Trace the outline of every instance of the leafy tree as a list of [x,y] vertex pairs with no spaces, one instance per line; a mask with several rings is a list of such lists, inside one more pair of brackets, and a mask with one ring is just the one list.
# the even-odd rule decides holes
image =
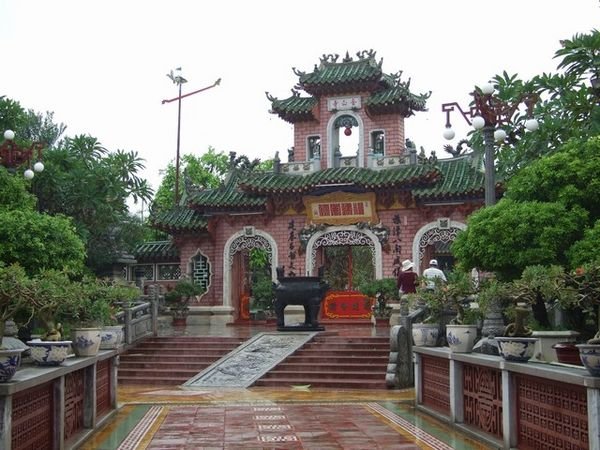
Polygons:
[[[180,193],[180,198],[184,191],[184,182],[190,182],[201,188],[214,188],[218,187],[228,170],[228,157],[222,152],[217,152],[213,147],[209,147],[207,152],[200,156],[189,154],[183,155],[180,162],[180,169],[184,175],[180,179],[179,187]],[[173,163],[169,163],[167,167],[159,173],[164,176],[154,198],[153,207],[167,209],[173,206],[175,185],[175,167]]]
[[8,171],[4,167],[0,166],[0,210],[26,209],[31,210],[35,208],[36,202],[35,196],[28,192],[26,185],[27,183],[24,177],[15,176]]
[[600,218],[600,166],[600,135],[583,142],[572,140],[556,152],[533,162],[518,172],[508,183],[506,198],[518,201],[560,202],[569,208],[578,205],[589,212],[589,219],[593,222]]
[[[219,186],[231,168],[251,170],[270,170],[273,166],[273,160],[266,160],[262,162],[258,159],[251,160],[245,155],[237,156],[235,152],[230,152],[229,157],[223,151],[217,152],[213,147],[209,147],[208,151],[199,156],[188,154],[182,156],[180,165],[183,175],[179,182],[180,197],[182,199],[186,183],[190,183],[200,188],[207,189],[213,189]],[[175,166],[170,162],[166,169],[160,172],[163,177],[161,184],[156,193],[153,204],[153,208],[166,209],[173,207],[175,183]]]
[[[102,272],[103,268],[124,251],[130,252],[148,235],[148,228],[137,219],[129,214],[127,199],[149,201],[153,193],[139,173],[144,169],[143,161],[136,152],[119,150],[110,153],[96,138],[88,135],[81,135],[60,140],[66,127],[62,124],[54,124],[52,112],[42,114],[22,108],[19,102],[0,96],[0,130],[13,129],[20,145],[28,145],[33,141],[43,141],[49,146],[44,152],[45,170],[34,178],[32,182],[27,182],[0,172],[0,207],[4,204],[12,209],[30,208],[35,202],[36,196],[38,210],[51,215],[71,217],[78,234],[85,243],[88,267],[97,272]],[[16,189],[17,185],[31,185],[33,197],[23,189]],[[12,189],[13,195],[4,194]]]
[[600,247],[600,220],[595,222],[594,226],[585,230],[584,235],[582,239],[574,243],[572,247],[567,252],[571,268],[576,268],[591,263],[596,263],[600,262],[600,254],[598,250]]
[[[516,278],[527,265],[576,264],[592,261],[593,247],[600,239],[600,233],[595,226],[587,229],[600,218],[600,182],[597,175],[600,169],[600,92],[590,86],[588,77],[600,75],[600,33],[593,29],[589,34],[579,35],[561,42],[562,47],[554,55],[560,60],[558,67],[564,73],[539,75],[526,82],[505,73],[494,78],[499,97],[509,103],[517,102],[525,92],[537,94],[541,100],[535,106],[535,116],[542,121],[538,130],[531,133],[522,131],[522,127],[512,127],[507,140],[497,153],[499,174],[508,179],[505,200],[472,215],[469,220],[469,229],[458,237],[453,249],[464,265],[495,271],[505,278]],[[526,119],[524,111],[517,111],[512,119],[519,124]],[[476,133],[472,138],[472,146],[481,148],[481,135]]]
[[[137,174],[145,167],[136,152],[119,150],[115,152],[108,152],[94,137],[80,135],[73,138],[67,138],[57,148],[49,149],[45,154],[46,169],[34,181],[34,189],[38,197],[40,210],[52,214],[62,214],[71,216],[79,234],[86,244],[88,258],[87,265],[98,273],[123,251],[131,251],[138,241],[131,241],[131,227],[136,224],[141,227],[140,223],[128,214],[127,198],[132,197],[134,201],[151,199],[152,192],[144,179],[140,178]],[[142,235],[142,229],[135,234]]]
[[[505,72],[494,77],[492,81],[496,88],[496,96],[509,104],[519,103],[525,93],[537,95],[539,99],[534,108],[533,112],[540,124],[539,129],[534,132],[525,132],[523,125],[527,117],[524,108],[517,109],[511,118],[511,126],[506,128],[508,137],[496,152],[496,168],[501,178],[508,178],[541,156],[554,153],[571,139],[585,140],[600,133],[600,104],[598,100],[600,91],[590,85],[589,75],[598,76],[600,72],[600,33],[596,29],[587,34],[576,34],[572,39],[561,41],[561,48],[555,52],[555,58],[559,59],[558,69],[563,72],[540,74],[525,82],[516,75],[510,75]],[[477,151],[484,151],[482,133],[478,131],[470,134],[470,146]]]
[[41,142],[50,147],[57,143],[66,129],[65,124],[55,124],[53,116],[54,112],[38,113],[31,109],[26,110],[21,106],[19,102],[6,98],[0,97],[0,133],[9,129],[15,131],[17,142]]
[[569,209],[560,202],[544,203],[535,201],[517,202],[504,198],[494,206],[482,209],[471,215],[468,220],[468,228],[459,234],[452,246],[452,251],[464,268],[477,267],[483,270],[497,272],[500,278],[511,279],[518,277],[527,266],[537,264],[544,265],[567,263],[566,252],[574,242],[580,239],[588,215],[586,211],[579,207]]
[[35,209],[35,197],[27,191],[26,182],[23,177],[11,175],[5,168],[0,167],[0,262],[7,264],[18,263],[29,273],[33,274],[44,269],[52,269],[67,270],[71,272],[80,272],[83,268],[85,253],[84,247],[69,218],[62,216],[52,216],[38,213]]

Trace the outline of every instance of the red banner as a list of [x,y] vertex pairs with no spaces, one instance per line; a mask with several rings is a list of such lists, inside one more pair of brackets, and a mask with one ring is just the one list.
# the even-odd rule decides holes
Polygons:
[[240,303],[240,316],[242,319],[249,320],[250,318],[250,313],[249,308],[250,298],[249,294],[244,294],[241,296]]
[[341,318],[370,318],[374,299],[370,298],[359,292],[355,291],[330,291],[323,301],[323,317],[332,319]]

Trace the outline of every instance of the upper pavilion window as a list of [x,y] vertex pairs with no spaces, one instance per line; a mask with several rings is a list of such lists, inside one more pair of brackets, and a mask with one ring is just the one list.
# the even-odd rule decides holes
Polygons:
[[359,126],[357,119],[350,115],[342,115],[337,118],[334,123],[334,128],[337,132],[337,149],[342,156],[356,156],[358,152]]
[[380,155],[385,155],[385,132],[382,130],[378,130],[371,132],[371,146],[373,154]]
[[321,152],[321,140],[320,136],[309,136],[307,139],[308,154],[309,160],[315,159],[316,158],[320,158]]

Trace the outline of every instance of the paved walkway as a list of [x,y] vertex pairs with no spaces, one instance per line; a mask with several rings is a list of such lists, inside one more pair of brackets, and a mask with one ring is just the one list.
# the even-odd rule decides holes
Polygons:
[[[192,391],[152,386],[123,386],[118,389],[119,412],[108,425],[93,436],[82,448],[86,450],[233,449],[311,449],[318,450],[341,449],[483,449],[488,448],[455,432],[450,428],[413,409],[414,390],[339,390],[283,388],[279,389],[261,388],[236,389],[210,388]],[[230,326],[215,328],[189,326],[183,329],[162,328],[160,335],[223,335],[249,337],[258,332],[270,330],[269,326],[251,327]],[[388,328],[376,328],[349,326],[334,329],[341,334],[356,335],[388,334]]]

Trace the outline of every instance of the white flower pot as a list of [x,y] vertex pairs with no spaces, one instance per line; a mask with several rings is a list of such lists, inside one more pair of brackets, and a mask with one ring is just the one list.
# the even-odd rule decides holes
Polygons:
[[120,344],[121,346],[123,335],[123,325],[117,325],[115,326],[105,326],[101,331],[101,338],[100,349],[105,350],[118,348]]
[[428,346],[432,347],[437,345],[439,334],[439,324],[427,324],[417,323],[412,325],[412,332],[413,342],[415,346]]
[[95,328],[74,328],[72,332],[73,346],[74,353],[78,356],[94,356],[98,353],[101,341],[101,330],[100,326]]
[[459,353],[469,353],[472,351],[477,335],[477,325],[454,325],[448,324],[446,327],[446,338],[448,345],[452,352]]

